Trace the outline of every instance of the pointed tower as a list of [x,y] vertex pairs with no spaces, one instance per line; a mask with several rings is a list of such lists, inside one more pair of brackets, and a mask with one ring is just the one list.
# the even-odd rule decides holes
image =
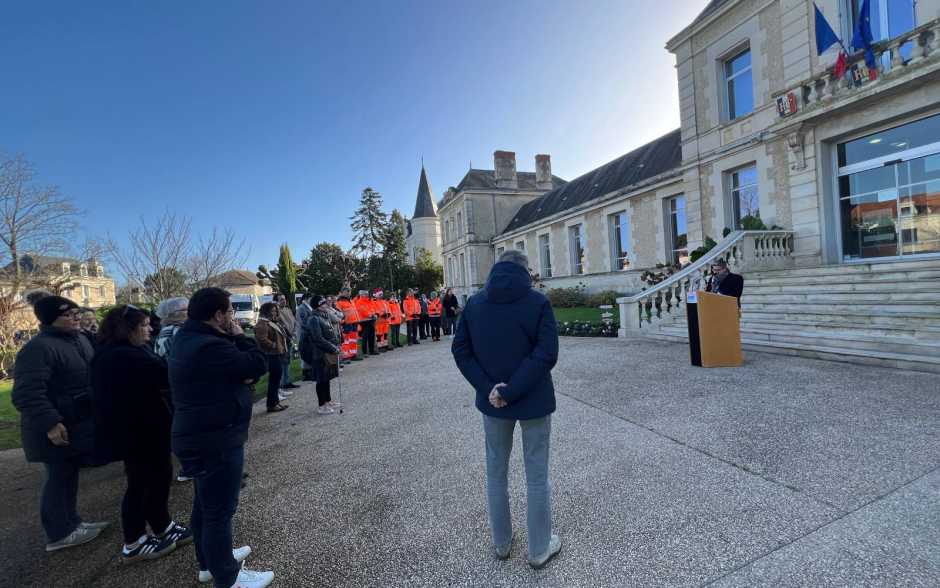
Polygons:
[[414,264],[421,249],[427,250],[438,263],[442,262],[441,226],[437,213],[437,208],[432,195],[425,169],[422,164],[413,218],[407,221],[406,232],[406,243],[409,261]]

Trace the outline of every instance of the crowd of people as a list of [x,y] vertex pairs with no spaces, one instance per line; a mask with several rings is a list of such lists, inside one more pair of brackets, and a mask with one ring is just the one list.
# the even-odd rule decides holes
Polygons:
[[[232,521],[244,481],[244,450],[252,410],[254,385],[267,373],[266,406],[268,413],[282,412],[297,385],[291,381],[290,368],[294,352],[299,353],[304,380],[315,381],[319,415],[331,414],[342,405],[331,397],[330,383],[345,365],[396,349],[453,334],[460,306],[452,292],[420,294],[410,289],[401,299],[393,293],[359,291],[354,298],[348,288],[333,296],[305,293],[293,313],[282,294],[262,306],[251,337],[236,322],[228,291],[205,287],[191,296],[162,300],[153,311],[125,303],[108,311],[99,324],[95,313],[62,296],[46,295],[31,300],[41,330],[20,349],[15,365],[12,402],[21,414],[23,448],[28,461],[43,464],[45,473],[40,499],[40,516],[50,552],[81,545],[97,538],[110,523],[84,521],[77,511],[79,472],[84,467],[122,461],[127,485],[119,511],[123,537],[120,557],[127,562],[160,558],[185,545],[194,543],[200,583],[212,581],[219,587],[260,588],[273,582],[273,572],[252,571],[242,565],[252,549],[232,546]],[[173,454],[179,463],[178,482],[193,481],[194,497],[188,527],[178,522],[168,507],[174,469]]]

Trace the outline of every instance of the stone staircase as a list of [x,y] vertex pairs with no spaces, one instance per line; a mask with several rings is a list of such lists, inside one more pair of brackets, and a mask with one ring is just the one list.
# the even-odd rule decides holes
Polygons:
[[[940,259],[828,266],[762,271],[746,271],[741,320],[742,344],[745,349],[787,354],[837,361],[869,364],[940,373]],[[641,336],[674,341],[688,341],[684,312],[674,312],[669,320],[656,322],[641,331]]]

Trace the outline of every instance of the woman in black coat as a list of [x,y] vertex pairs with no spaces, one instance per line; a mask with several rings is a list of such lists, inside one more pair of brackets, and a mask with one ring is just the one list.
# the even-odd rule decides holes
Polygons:
[[[168,501],[172,472],[170,438],[172,415],[168,393],[169,388],[167,366],[164,359],[154,353],[149,345],[151,330],[149,313],[131,305],[124,305],[111,310],[105,317],[99,329],[97,351],[92,366],[96,416],[96,452],[102,461],[124,460],[127,487],[122,504],[122,522],[124,537],[122,556],[125,561],[157,558],[172,552],[177,546],[192,541],[191,531],[173,521],[168,512]],[[147,524],[154,534],[148,535]]]
[[312,312],[307,320],[302,354],[310,365],[316,384],[316,391],[319,405],[318,414],[325,415],[334,414],[334,409],[342,407],[339,403],[331,399],[330,380],[338,375],[338,365],[337,361],[340,350],[340,343],[339,336],[333,328],[327,298],[315,294],[311,299]]

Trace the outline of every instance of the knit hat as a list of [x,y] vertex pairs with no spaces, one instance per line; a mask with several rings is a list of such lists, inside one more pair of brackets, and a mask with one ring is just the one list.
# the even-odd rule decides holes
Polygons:
[[310,305],[315,310],[329,301],[323,296],[316,294],[311,297]]
[[34,312],[37,318],[42,325],[50,325],[62,315],[70,310],[79,308],[78,304],[67,298],[59,296],[51,295],[39,299],[33,306]]
[[376,296],[381,296],[384,294],[382,289],[380,288],[375,288],[373,291],[373,295]]

